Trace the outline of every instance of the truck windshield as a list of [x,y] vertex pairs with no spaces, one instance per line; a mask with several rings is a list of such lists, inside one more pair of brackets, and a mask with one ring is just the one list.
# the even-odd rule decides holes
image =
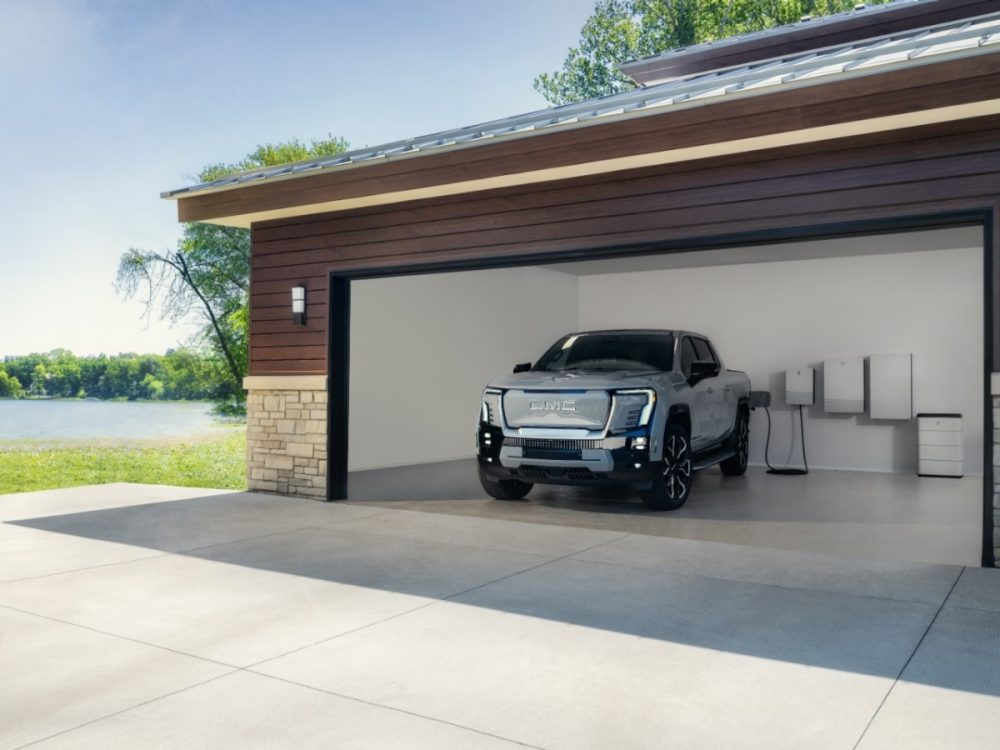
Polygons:
[[672,369],[674,339],[672,334],[634,333],[589,333],[568,336],[555,343],[542,357],[533,369],[537,371],[609,370],[668,371]]

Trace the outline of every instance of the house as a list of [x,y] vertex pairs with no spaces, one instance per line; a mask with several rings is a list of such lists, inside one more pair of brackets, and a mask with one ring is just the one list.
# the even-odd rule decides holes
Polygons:
[[[902,1],[656,56],[622,66],[639,86],[634,91],[276,168],[258,170],[163,194],[177,203],[179,219],[251,228],[253,249],[248,417],[250,489],[334,500],[349,497],[348,470],[441,462],[472,455],[472,431],[482,386],[494,374],[533,357],[568,330],[628,326],[689,328],[710,334],[729,365],[748,370],[755,388],[771,391],[780,406],[785,369],[833,358],[904,352],[912,355],[913,413],[960,413],[962,487],[973,487],[971,505],[950,480],[920,479],[917,504],[938,519],[931,541],[945,531],[941,508],[974,532],[955,543],[989,567],[1000,553],[1000,501],[995,501],[992,476],[1000,386],[997,215],[1000,184],[1000,11],[992,1]],[[827,414],[820,403],[807,411],[812,464],[839,470],[877,506],[886,474],[911,477],[918,469],[917,421]],[[783,461],[797,456],[793,420],[776,412],[774,440]],[[898,496],[888,519],[901,525],[924,525]],[[753,461],[762,462],[764,423],[755,416]]]

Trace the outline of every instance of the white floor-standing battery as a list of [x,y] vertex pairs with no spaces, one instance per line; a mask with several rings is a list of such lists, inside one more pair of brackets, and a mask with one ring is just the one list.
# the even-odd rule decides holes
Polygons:
[[960,477],[964,474],[963,457],[963,438],[962,415],[955,413],[918,413],[918,476]]

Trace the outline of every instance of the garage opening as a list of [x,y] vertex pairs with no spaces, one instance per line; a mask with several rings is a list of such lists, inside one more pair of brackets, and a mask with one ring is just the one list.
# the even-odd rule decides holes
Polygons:
[[[340,345],[349,345],[349,376],[348,499],[422,511],[477,515],[854,556],[979,566],[983,535],[984,403],[984,233],[981,225],[575,261],[565,263],[353,279],[349,294],[350,316],[342,328]],[[629,491],[536,484],[523,502],[491,501],[480,488],[476,474],[475,435],[484,385],[517,363],[534,362],[557,339],[570,332],[634,328],[696,331],[711,339],[726,368],[746,371],[754,389],[771,393],[769,460],[774,466],[801,466],[804,441],[811,473],[795,477],[767,474],[765,467],[768,421],[763,409],[752,412],[749,469],[744,477],[724,477],[717,467],[699,472],[685,507],[668,513],[651,512]],[[960,414],[948,455],[961,463],[961,478],[918,477],[920,448],[919,419],[872,419],[867,381],[863,413],[832,413],[825,406],[824,361],[854,358],[870,359],[883,354],[911,355],[912,414]],[[785,372],[805,366],[816,369],[815,404],[798,409],[785,402]],[[337,375],[331,368],[331,400]]]

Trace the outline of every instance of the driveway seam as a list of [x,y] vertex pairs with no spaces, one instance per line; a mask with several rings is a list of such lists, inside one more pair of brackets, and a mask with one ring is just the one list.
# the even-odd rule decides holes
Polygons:
[[152,703],[184,692],[239,672],[241,668],[234,668],[233,670],[164,694],[87,721],[75,726],[18,746],[14,750],[20,750],[52,739],[80,729],[85,727]]
[[131,559],[99,564],[44,574],[6,580],[0,581],[0,587],[6,584],[11,584],[34,580],[38,580],[50,577],[81,572],[148,560],[172,556],[173,552],[160,552]]
[[862,731],[857,741],[852,750],[857,750],[872,725],[909,665],[925,640],[967,568],[963,567],[953,583],[948,593],[944,598],[908,657]]
[[81,629],[122,640],[205,662],[232,669],[242,669],[242,667],[212,658],[190,653],[166,646],[142,640],[78,623],[23,609],[6,604],[0,603],[0,608],[43,619],[53,622]]
[[[538,564],[474,586],[444,597],[432,599],[416,607],[326,638],[256,662],[245,667],[249,671],[263,664],[277,660],[298,652],[360,631],[453,599],[473,591],[540,568],[555,562],[566,559],[572,555],[564,555],[549,559]],[[632,533],[627,533],[619,537],[601,542],[586,549],[571,554],[576,554],[624,538]]]
[[311,690],[325,694],[379,708],[450,726],[535,750],[545,750],[545,748],[525,742],[447,720],[419,713],[402,708],[384,704],[306,684],[282,677],[256,672],[248,668],[244,670],[256,676],[271,679]]
[[[429,539],[425,537],[387,532],[368,529],[361,530],[349,528],[334,529],[362,535],[368,535],[426,543],[465,547],[468,548],[537,557],[547,557],[551,556],[546,554],[484,544],[476,544],[458,541]],[[612,539],[603,540],[596,545],[581,548],[568,554],[573,555],[582,553],[601,545],[624,538],[620,535]],[[633,535],[633,532],[627,532],[625,536]],[[326,525],[316,528],[327,529]],[[352,523],[355,519],[343,523]],[[500,519],[482,519],[491,521]],[[371,517],[356,520],[366,520]],[[554,559],[560,559],[565,556],[561,556]]]
[[[301,527],[297,527],[271,532],[266,534],[178,550],[156,550],[156,548],[104,539],[65,532],[50,531],[46,529],[35,529],[35,527],[24,527],[48,533],[61,534],[94,541],[135,547],[140,549],[155,550],[154,554],[131,559],[82,567],[40,575],[0,581],[0,585],[16,583],[81,572],[171,556],[185,556],[191,553],[226,545],[254,541],[277,535],[317,529],[324,529],[338,522]],[[380,515],[390,511],[381,511],[373,515]],[[368,519],[373,516],[363,516]],[[209,562],[216,562],[211,560],[205,560]]]

